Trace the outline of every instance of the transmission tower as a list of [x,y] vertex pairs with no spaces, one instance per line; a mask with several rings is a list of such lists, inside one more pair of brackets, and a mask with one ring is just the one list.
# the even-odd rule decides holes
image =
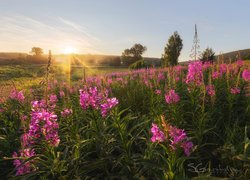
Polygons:
[[200,50],[200,46],[199,44],[200,42],[198,36],[197,27],[195,23],[195,33],[194,37],[193,44],[191,51],[190,57],[192,58],[190,59],[197,60],[198,56],[200,53],[199,48]]

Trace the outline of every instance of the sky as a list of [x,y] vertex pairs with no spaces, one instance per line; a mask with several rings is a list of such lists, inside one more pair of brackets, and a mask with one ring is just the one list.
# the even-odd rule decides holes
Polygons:
[[193,42],[194,34],[194,26],[197,24],[200,43],[200,52],[210,46],[217,54],[237,50],[250,48],[250,23],[249,19],[250,15],[250,0],[139,0],[32,0],[0,0],[0,52],[24,52],[29,53],[32,47],[39,47],[43,48],[46,54],[50,48],[54,54],[60,54],[66,51],[76,51],[76,53],[91,54],[121,55],[124,49],[132,47],[135,43],[139,43],[147,47],[147,52],[142,56],[149,57],[161,57],[165,46],[170,36],[177,30],[183,40],[183,49],[179,58],[180,61],[189,60]]

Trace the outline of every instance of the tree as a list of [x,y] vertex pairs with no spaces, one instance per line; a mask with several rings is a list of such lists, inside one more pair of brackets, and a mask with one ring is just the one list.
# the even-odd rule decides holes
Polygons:
[[32,47],[32,49],[30,53],[36,56],[41,56],[43,53],[43,49],[39,47]]
[[173,35],[170,37],[166,46],[164,49],[164,54],[162,54],[162,65],[165,66],[170,66],[177,65],[178,61],[178,58],[183,47],[182,39],[181,38],[177,31],[175,31]]
[[211,49],[213,48],[209,48],[209,47],[205,49],[202,53],[200,57],[200,59],[203,63],[204,62],[208,61],[213,62],[215,57],[215,52]]
[[123,53],[122,52],[121,61],[122,61],[124,65],[129,65],[135,63],[137,61],[142,60],[142,54],[147,50],[146,46],[144,46],[140,44],[134,44],[134,46],[129,49],[125,49]]

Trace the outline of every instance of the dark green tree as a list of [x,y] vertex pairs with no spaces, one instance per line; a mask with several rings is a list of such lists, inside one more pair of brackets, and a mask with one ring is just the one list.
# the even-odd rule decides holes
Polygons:
[[36,56],[41,56],[43,53],[43,49],[39,47],[32,47],[32,49],[30,53]]
[[140,44],[135,44],[134,46],[129,49],[125,49],[123,53],[122,52],[121,60],[123,65],[129,65],[135,63],[135,62],[143,59],[142,56],[143,53],[147,50],[146,46],[144,46]]
[[215,58],[215,52],[211,49],[213,48],[209,48],[209,47],[205,49],[202,53],[200,57],[200,60],[203,62],[207,62],[208,61],[213,62]]
[[182,39],[181,38],[177,31],[176,30],[172,36],[171,35],[166,46],[164,49],[164,54],[162,54],[162,58],[161,58],[163,67],[164,66],[173,66],[178,64],[178,58],[183,47]]

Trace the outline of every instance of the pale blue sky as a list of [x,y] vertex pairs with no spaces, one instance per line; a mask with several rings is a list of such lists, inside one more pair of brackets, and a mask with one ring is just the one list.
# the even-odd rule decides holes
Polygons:
[[144,56],[155,57],[161,57],[165,45],[170,35],[177,30],[182,37],[184,46],[179,60],[188,60],[192,44],[194,33],[194,24],[197,23],[201,50],[209,46],[213,48],[216,53],[225,52],[241,49],[250,48],[250,0],[155,0],[49,0],[0,0],[0,51],[11,52],[16,51],[25,52],[29,52],[32,46],[41,46],[46,52],[49,48],[55,53],[63,53],[65,48],[72,47],[76,49],[78,53],[91,53],[120,55],[125,48],[129,48],[135,43],[140,43],[148,47],[148,49]]

